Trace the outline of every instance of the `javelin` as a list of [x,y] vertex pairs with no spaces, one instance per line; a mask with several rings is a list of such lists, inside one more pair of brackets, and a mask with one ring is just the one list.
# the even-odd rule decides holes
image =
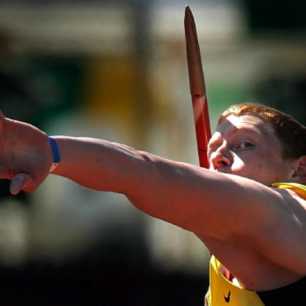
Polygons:
[[185,17],[184,21],[185,29],[186,49],[189,75],[190,91],[192,97],[192,101],[197,144],[200,166],[207,168],[209,167],[207,152],[207,146],[208,142],[211,137],[211,132],[208,108],[208,103],[204,78],[202,66],[200,50],[198,42],[196,27],[192,13],[189,7],[186,7],[185,12]]

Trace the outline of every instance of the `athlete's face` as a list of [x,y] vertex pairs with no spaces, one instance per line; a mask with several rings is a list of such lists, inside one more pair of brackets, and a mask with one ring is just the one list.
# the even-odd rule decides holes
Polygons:
[[271,125],[257,117],[252,115],[245,115],[241,116],[229,115],[219,124],[208,145],[208,154],[210,166],[210,170],[221,171],[219,172],[228,173],[250,178],[267,185],[272,185],[270,183],[289,180],[293,173],[293,161],[286,159],[282,157],[281,143],[276,136]]

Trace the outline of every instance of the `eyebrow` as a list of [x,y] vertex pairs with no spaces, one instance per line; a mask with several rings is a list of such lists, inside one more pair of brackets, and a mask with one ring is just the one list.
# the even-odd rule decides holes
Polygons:
[[253,134],[259,135],[259,129],[257,128],[252,128],[254,129],[244,127],[242,128],[238,128],[234,127],[233,131],[230,132],[230,134],[237,134],[243,132],[245,132]]
[[[257,135],[259,135],[259,129],[257,128],[250,128],[246,127],[238,128],[234,126],[232,126],[231,129],[231,131],[229,131],[229,136],[231,136],[241,133],[246,132],[250,134]],[[224,132],[221,131],[222,135]]]

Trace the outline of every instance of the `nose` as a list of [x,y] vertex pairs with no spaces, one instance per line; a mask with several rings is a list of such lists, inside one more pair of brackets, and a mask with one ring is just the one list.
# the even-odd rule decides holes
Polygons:
[[232,158],[230,153],[228,149],[227,151],[227,145],[225,141],[221,146],[219,146],[217,150],[213,152],[212,153],[210,156],[210,161],[209,159],[210,164],[210,168],[214,170],[221,170],[221,169],[229,167],[232,163]]

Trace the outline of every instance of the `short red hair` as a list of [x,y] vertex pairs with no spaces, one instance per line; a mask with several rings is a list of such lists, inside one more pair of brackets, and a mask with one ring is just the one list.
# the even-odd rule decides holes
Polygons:
[[271,124],[274,130],[275,134],[281,142],[283,154],[283,158],[298,158],[302,156],[306,155],[306,127],[291,116],[287,114],[270,107],[264,105],[252,103],[243,103],[241,104],[236,104],[231,106],[223,112],[219,118],[218,123],[222,122],[226,117],[232,114],[237,116],[248,115],[253,115]]

